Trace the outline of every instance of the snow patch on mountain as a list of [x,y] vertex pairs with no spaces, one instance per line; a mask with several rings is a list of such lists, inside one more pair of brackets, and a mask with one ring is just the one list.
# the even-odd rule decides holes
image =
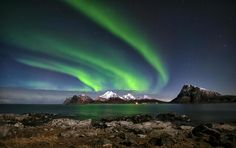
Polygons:
[[132,94],[128,93],[129,94],[123,95],[123,99],[130,100],[135,100],[136,99]]
[[121,97],[119,96],[115,93],[111,91],[108,91],[106,92],[102,95],[98,97],[101,98],[107,99],[112,98]]
[[152,98],[147,95],[145,95],[144,94],[143,99],[150,99]]

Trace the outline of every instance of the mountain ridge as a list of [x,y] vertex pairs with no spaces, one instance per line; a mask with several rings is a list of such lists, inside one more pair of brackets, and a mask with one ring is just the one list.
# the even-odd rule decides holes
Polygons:
[[181,90],[177,97],[173,99],[170,103],[191,103],[195,104],[200,103],[221,103],[236,102],[236,96],[230,95],[223,95],[215,91],[205,89],[205,88],[198,87],[193,85],[184,85]]
[[133,95],[129,93],[125,95],[121,96],[111,91],[107,91],[102,95],[98,96],[94,101],[91,97],[84,95],[77,95],[79,96],[74,95],[73,97],[69,98],[66,99],[63,104],[67,104],[65,105],[72,104],[91,104],[89,103],[96,104],[132,104],[149,103],[165,103],[164,101],[156,100],[158,99],[153,99],[149,97],[148,98],[145,94],[143,98],[136,99]]
[[157,103],[167,103],[174,104],[172,103],[182,104],[186,103],[190,104],[207,103],[227,103],[236,102],[236,96],[230,95],[223,95],[215,91],[210,90],[192,85],[184,85],[180,91],[176,98],[175,98],[169,102],[162,101],[154,98],[152,98],[147,95],[143,95],[143,97],[135,97],[130,93],[125,94],[127,95],[120,96],[112,91],[108,91],[101,95],[96,98],[95,100],[88,96],[84,94],[78,95],[79,96],[74,95],[73,97],[69,98],[66,99],[63,104],[136,104]]

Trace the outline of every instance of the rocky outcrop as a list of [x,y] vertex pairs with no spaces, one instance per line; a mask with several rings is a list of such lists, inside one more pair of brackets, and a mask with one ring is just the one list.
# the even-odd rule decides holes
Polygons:
[[[91,119],[83,120],[78,120],[61,117],[52,120],[46,123],[34,126],[28,125],[21,126],[24,119],[31,119],[26,115],[15,115],[13,114],[3,117],[0,126],[0,147],[76,147],[110,147],[165,147],[169,148],[176,147],[176,148],[183,147],[236,147],[236,128],[235,124],[212,123],[190,124],[186,125],[186,121],[191,122],[187,116],[183,115],[178,115],[174,113],[169,113],[167,114],[158,114],[157,116],[145,115],[140,115],[121,117],[110,119],[103,119],[96,121],[92,121]],[[176,121],[182,122],[177,126]],[[13,123],[17,120],[17,124]],[[45,116],[44,114],[38,117]]]
[[24,115],[16,114],[0,114],[0,123],[7,124],[13,124],[17,125],[22,124],[24,126],[34,126],[41,125],[50,121],[57,117],[57,115],[56,114],[40,113],[31,113],[27,114],[22,114]]
[[94,102],[94,100],[90,97],[84,94],[80,94],[82,95],[74,95],[73,97],[69,98],[66,99],[63,104],[67,104],[65,105],[72,104],[88,104]]
[[159,114],[155,117],[159,120],[164,121],[178,122],[176,121],[186,122],[190,122],[190,118],[188,116],[184,115],[179,115],[175,113],[168,113],[164,114]]
[[[223,132],[224,128],[215,128],[215,125],[211,124],[202,124],[193,128],[191,133],[193,139],[197,139],[200,140],[205,141],[211,145],[213,147],[228,147],[232,148],[236,146],[236,138],[235,127],[230,129],[225,130],[228,132]],[[233,133],[229,133],[229,131],[234,131]],[[231,126],[229,125],[227,124],[227,126]]]
[[203,88],[198,87],[191,85],[184,85],[177,97],[170,102],[173,103],[217,103],[232,102],[236,102],[236,96],[226,96],[222,95],[219,93],[214,91],[210,91]]
[[59,119],[54,119],[48,123],[48,126],[55,127],[59,127],[65,129],[73,127],[74,128],[87,128],[91,126],[92,119],[91,121],[91,119],[79,121],[77,120],[65,118],[61,118]]

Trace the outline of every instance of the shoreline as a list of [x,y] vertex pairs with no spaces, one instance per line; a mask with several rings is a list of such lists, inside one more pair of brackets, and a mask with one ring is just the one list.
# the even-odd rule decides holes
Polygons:
[[155,116],[138,114],[140,115],[124,116],[113,118],[106,118],[98,120],[87,119],[85,120],[78,120],[64,116],[60,116],[55,114],[50,114],[42,113],[40,114],[0,114],[0,147],[13,147],[17,145],[17,147],[95,147],[171,147],[215,147],[219,146],[224,147],[236,147],[236,122],[206,122],[204,123],[191,121],[189,117],[185,115],[180,115],[173,113],[159,114]]

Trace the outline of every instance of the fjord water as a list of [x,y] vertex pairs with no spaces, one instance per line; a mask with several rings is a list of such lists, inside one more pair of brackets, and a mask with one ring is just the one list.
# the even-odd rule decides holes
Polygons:
[[131,115],[140,114],[147,114],[156,115],[160,113],[164,113],[173,112],[180,114],[184,114],[190,116],[192,120],[197,121],[216,121],[220,122],[227,121],[231,121],[236,122],[236,104],[234,103],[230,104],[229,103],[225,104],[137,104],[139,105],[133,104],[99,104],[77,105],[60,105],[52,104],[54,105],[49,104],[45,105],[41,104],[40,105],[18,104],[0,104],[0,113],[15,113],[19,114],[26,113],[49,113],[58,114],[63,116],[67,116],[79,119],[89,119],[87,118],[95,119],[99,119],[109,117],[127,116]]

